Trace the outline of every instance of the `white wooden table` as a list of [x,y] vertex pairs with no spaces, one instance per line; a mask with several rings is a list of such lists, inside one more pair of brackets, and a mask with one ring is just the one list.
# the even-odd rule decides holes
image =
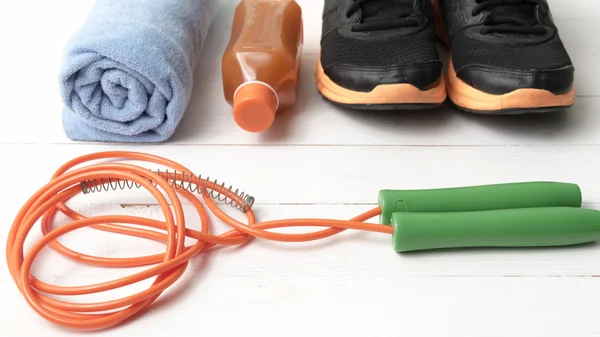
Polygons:
[[[83,22],[94,1],[87,0],[35,1],[1,0],[0,27],[2,78],[0,82],[2,208],[0,238],[5,243],[8,229],[19,208],[63,162],[85,153],[114,149],[144,151],[172,158],[203,174],[215,176],[245,190],[257,198],[255,209],[260,220],[294,217],[319,217],[348,218],[374,206],[379,188],[426,188],[537,180],[567,181],[581,184],[587,208],[600,206],[600,69],[598,58],[600,51],[600,4],[595,0],[551,0],[551,5],[564,41],[577,68],[578,99],[574,108],[565,114],[495,118],[468,115],[446,110],[384,113],[350,112],[332,107],[318,96],[312,77],[319,48],[322,1],[302,0],[306,33],[299,103],[293,111],[279,117],[273,129],[259,136],[241,131],[234,123],[221,94],[219,59],[228,37],[234,3],[225,0],[206,45],[203,62],[197,73],[194,99],[176,135],[167,144],[142,146],[73,143],[64,136],[60,119],[61,104],[57,84],[58,65],[65,42]],[[394,253],[389,236],[348,232],[334,238],[307,244],[281,244],[257,240],[242,249],[222,250],[197,257],[182,280],[160,298],[151,311],[127,324],[96,335],[135,336],[243,335],[280,336],[578,336],[600,336],[600,245],[550,249],[475,249],[400,255]],[[57,336],[76,335],[40,319],[19,294],[6,268],[0,268],[0,336]],[[91,268],[75,264],[48,250],[34,271],[43,280],[59,285],[91,284],[130,274],[130,270]],[[163,251],[161,245],[83,229],[62,239],[69,247],[106,256],[132,256]],[[79,197],[70,204],[85,214],[143,214],[156,218],[158,209],[144,193],[122,192]],[[106,300],[117,293],[83,298]],[[213,230],[221,233],[228,228],[215,222]],[[227,160],[211,160],[217,153]]]

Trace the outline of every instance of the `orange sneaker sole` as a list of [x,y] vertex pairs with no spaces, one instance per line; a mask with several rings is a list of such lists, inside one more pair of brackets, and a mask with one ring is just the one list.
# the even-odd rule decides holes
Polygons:
[[369,92],[363,92],[350,90],[342,87],[334,83],[325,73],[319,58],[315,78],[318,89],[322,96],[331,102],[353,108],[378,110],[393,109],[403,109],[428,108],[440,106],[447,99],[446,86],[446,82],[442,74],[438,86],[428,90],[422,91],[410,84],[391,84],[379,85]]
[[448,65],[447,84],[448,96],[454,105],[461,109],[471,112],[477,113],[500,114],[504,113],[509,114],[513,114],[531,112],[543,112],[562,109],[572,106],[575,100],[575,91],[574,87],[568,92],[564,94],[558,95],[546,90],[525,88],[516,90],[506,94],[500,95],[489,94],[479,90],[467,84],[457,77],[451,58]]

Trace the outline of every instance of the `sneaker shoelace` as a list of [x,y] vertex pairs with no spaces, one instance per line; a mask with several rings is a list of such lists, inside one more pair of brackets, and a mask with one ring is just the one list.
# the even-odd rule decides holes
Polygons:
[[360,22],[352,26],[352,30],[356,32],[364,32],[377,31],[419,26],[419,21],[411,17],[414,12],[412,0],[354,0],[347,9],[346,16],[349,17],[359,10],[362,10],[362,17]]
[[481,31],[482,34],[500,33],[511,34],[527,34],[540,35],[546,33],[546,29],[538,25],[538,21],[535,14],[536,7],[543,4],[541,0],[476,0],[477,4],[472,11],[472,15],[475,16],[486,10],[489,14]]

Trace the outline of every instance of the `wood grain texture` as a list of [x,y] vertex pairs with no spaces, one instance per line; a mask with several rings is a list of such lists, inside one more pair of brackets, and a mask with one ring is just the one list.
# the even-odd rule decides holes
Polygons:
[[[77,156],[97,151],[114,150],[132,150],[152,153],[180,162],[198,174],[216,178],[252,194],[259,203],[320,204],[376,203],[378,191],[382,189],[418,189],[526,181],[561,181],[577,183],[582,187],[585,202],[600,204],[600,148],[591,146],[497,147],[474,146],[468,147],[331,146],[211,146],[149,145],[132,147],[127,145],[5,145],[1,150],[3,155],[9,158],[21,158],[26,164],[19,168],[18,177],[27,177],[18,183],[27,185],[14,192],[21,199],[32,194],[35,188],[47,182],[54,170],[67,161]],[[142,193],[134,192],[119,197],[122,202],[147,202]],[[101,193],[94,196],[94,200],[113,201],[114,195]],[[11,168],[7,166],[5,176],[11,176]],[[161,168],[150,164],[145,166],[151,169]]]
[[[358,280],[349,275],[332,277],[310,276],[297,277],[268,275],[257,277],[215,277],[206,273],[195,273],[186,289],[164,295],[164,300],[141,321],[131,323],[107,332],[95,333],[94,336],[120,336],[143,335],[148,336],[191,335],[200,330],[205,334],[236,335],[259,334],[263,336],[290,336],[297,337],[314,335],[373,336],[403,335],[420,336],[486,336],[495,337],[518,336],[562,336],[571,335],[590,337],[600,335],[600,325],[593,304],[598,302],[597,279],[573,279],[551,278],[539,279],[501,278],[471,278],[419,279],[415,278]],[[37,336],[43,332],[46,337],[75,335],[49,325],[39,317],[33,315],[15,292],[3,298],[13,307],[0,316],[3,333],[9,336]],[[209,258],[205,263],[197,259],[198,264],[220,263]],[[13,286],[3,281],[2,288]]]
[[[255,210],[260,220],[294,217],[349,218],[374,206],[381,188],[413,189],[538,180],[575,182],[582,187],[586,207],[600,208],[600,84],[598,73],[600,3],[596,0],[549,0],[553,14],[576,67],[577,103],[568,112],[551,115],[513,116],[499,118],[461,114],[445,108],[430,111],[383,113],[347,111],[328,104],[318,95],[313,78],[319,50],[322,1],[298,0],[303,8],[306,34],[301,73],[300,100],[295,108],[280,116],[271,130],[259,135],[244,133],[232,122],[230,108],[221,97],[220,56],[227,42],[235,0],[222,0],[220,11],[208,39],[196,75],[193,100],[175,136],[166,145],[80,144],[70,142],[62,132],[57,74],[64,45],[95,3],[91,0],[29,1],[4,0],[0,4],[0,39],[6,47],[0,55],[3,70],[0,85],[0,112],[3,124],[0,140],[2,203],[0,241],[5,242],[8,228],[21,205],[67,160],[93,151],[128,150],[148,152],[174,159],[200,173],[223,180],[252,194],[257,200]],[[600,335],[600,291],[600,244],[552,249],[467,249],[397,255],[388,235],[347,232],[323,241],[290,245],[256,240],[241,249],[225,249],[196,257],[183,279],[167,292],[147,315],[114,330],[93,334],[101,336],[229,335],[294,336],[474,336],[583,337]],[[77,335],[48,324],[29,308],[10,279],[7,268],[0,268],[0,336],[54,336]],[[141,190],[78,196],[69,203],[84,214],[133,214],[161,219],[154,201]],[[35,275],[53,284],[66,285],[96,283],[127,275],[133,270],[89,268],[64,259],[46,250],[34,268]],[[161,252],[161,244],[82,229],[61,239],[67,246],[88,253],[119,257]],[[106,300],[144,288],[145,283],[118,291],[77,299],[82,300]],[[189,205],[184,206],[190,227],[198,228],[198,221]],[[229,229],[213,219],[211,229],[218,234]],[[28,245],[41,235],[36,227]]]

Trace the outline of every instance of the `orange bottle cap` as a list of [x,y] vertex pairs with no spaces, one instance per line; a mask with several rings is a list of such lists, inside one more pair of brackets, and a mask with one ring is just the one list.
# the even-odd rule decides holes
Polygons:
[[262,82],[247,82],[238,88],[234,96],[233,107],[233,116],[236,123],[243,129],[250,132],[261,132],[266,130],[271,126],[274,121],[279,102],[278,97],[274,89],[267,84]]

